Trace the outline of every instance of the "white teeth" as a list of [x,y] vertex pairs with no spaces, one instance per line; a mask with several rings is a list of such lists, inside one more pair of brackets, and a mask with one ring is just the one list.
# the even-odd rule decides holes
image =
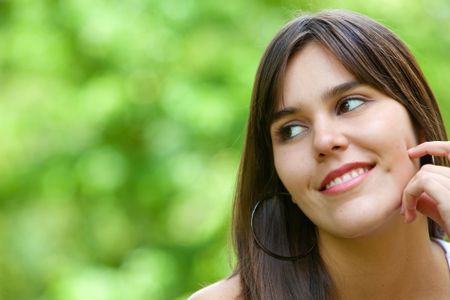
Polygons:
[[344,182],[350,180],[352,178],[351,174],[347,174],[349,173],[345,174],[344,173],[343,180]]
[[353,170],[352,170],[334,179],[329,183],[326,185],[326,189],[328,189],[336,185],[346,182],[363,174],[369,171],[369,169],[367,168],[358,168]]

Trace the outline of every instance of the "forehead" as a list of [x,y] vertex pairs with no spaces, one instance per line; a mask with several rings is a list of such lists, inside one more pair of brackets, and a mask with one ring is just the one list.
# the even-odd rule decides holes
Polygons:
[[310,42],[292,57],[288,63],[283,81],[280,87],[281,91],[281,98],[277,106],[279,110],[282,107],[294,105],[298,100],[314,100],[322,97],[326,91],[336,86],[346,82],[356,81],[355,77],[344,67],[330,51],[316,42]]

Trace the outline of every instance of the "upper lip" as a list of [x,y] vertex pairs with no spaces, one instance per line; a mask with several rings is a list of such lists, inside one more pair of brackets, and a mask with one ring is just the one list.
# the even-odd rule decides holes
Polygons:
[[337,177],[341,176],[349,171],[353,169],[360,168],[370,168],[374,165],[373,164],[366,162],[351,162],[353,163],[348,163],[343,165],[337,169],[333,170],[326,175],[320,186],[320,190],[324,190],[327,184]]

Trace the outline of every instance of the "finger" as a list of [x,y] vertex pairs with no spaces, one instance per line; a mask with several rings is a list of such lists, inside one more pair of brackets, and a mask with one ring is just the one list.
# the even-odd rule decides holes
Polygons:
[[[424,165],[420,170],[410,181],[404,189],[404,193],[408,194],[412,197],[418,198],[425,192],[425,188],[430,180],[436,180],[441,184],[448,189],[450,189],[450,168],[441,166],[429,165]],[[406,201],[409,199],[403,199]]]
[[[450,167],[435,165],[428,164],[421,167],[419,172],[425,172],[429,174],[433,174],[438,176],[442,176],[444,177],[443,179],[447,178],[448,180],[450,177]],[[450,182],[448,182],[449,186],[450,188]]]
[[448,141],[435,141],[431,142],[426,142],[418,145],[412,148],[408,149],[409,156],[412,158],[418,158],[426,155],[441,156],[447,156],[450,160],[450,142]]
[[[450,207],[446,207],[438,202],[434,203],[429,201],[430,202],[424,202],[422,207],[420,207],[426,215],[431,217],[437,221],[442,225],[444,225],[448,232],[450,221],[449,219],[450,215]],[[405,207],[405,222],[409,223],[413,222],[416,218],[416,210],[419,210],[419,204],[420,196],[413,196],[413,193],[418,192],[416,191],[405,192],[405,199],[404,203]],[[450,194],[446,188],[436,181],[430,180],[425,188],[422,189],[424,193],[428,194],[433,199],[444,197],[449,197]],[[437,209],[432,208],[433,204]]]
[[415,177],[407,186],[404,190],[402,204],[404,208],[405,220],[408,224],[415,220],[416,216],[416,208],[421,195],[425,193],[431,197],[434,200],[442,218],[445,218],[444,215],[450,215],[450,192],[449,188],[450,184],[448,178],[434,174],[427,174],[423,173],[418,173]]
[[437,203],[430,197],[427,194],[423,193],[419,198],[417,204],[417,211],[421,212],[422,214],[431,218],[432,219],[442,227],[444,228],[445,226],[445,222],[444,222],[440,213],[437,206]]

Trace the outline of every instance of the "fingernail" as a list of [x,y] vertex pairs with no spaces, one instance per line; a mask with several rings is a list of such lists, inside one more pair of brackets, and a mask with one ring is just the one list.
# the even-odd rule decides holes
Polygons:
[[415,147],[411,148],[410,147],[407,151],[409,155],[410,154],[414,152],[415,151]]
[[406,224],[409,224],[411,222],[411,218],[410,217],[405,215],[405,219],[404,220]]

